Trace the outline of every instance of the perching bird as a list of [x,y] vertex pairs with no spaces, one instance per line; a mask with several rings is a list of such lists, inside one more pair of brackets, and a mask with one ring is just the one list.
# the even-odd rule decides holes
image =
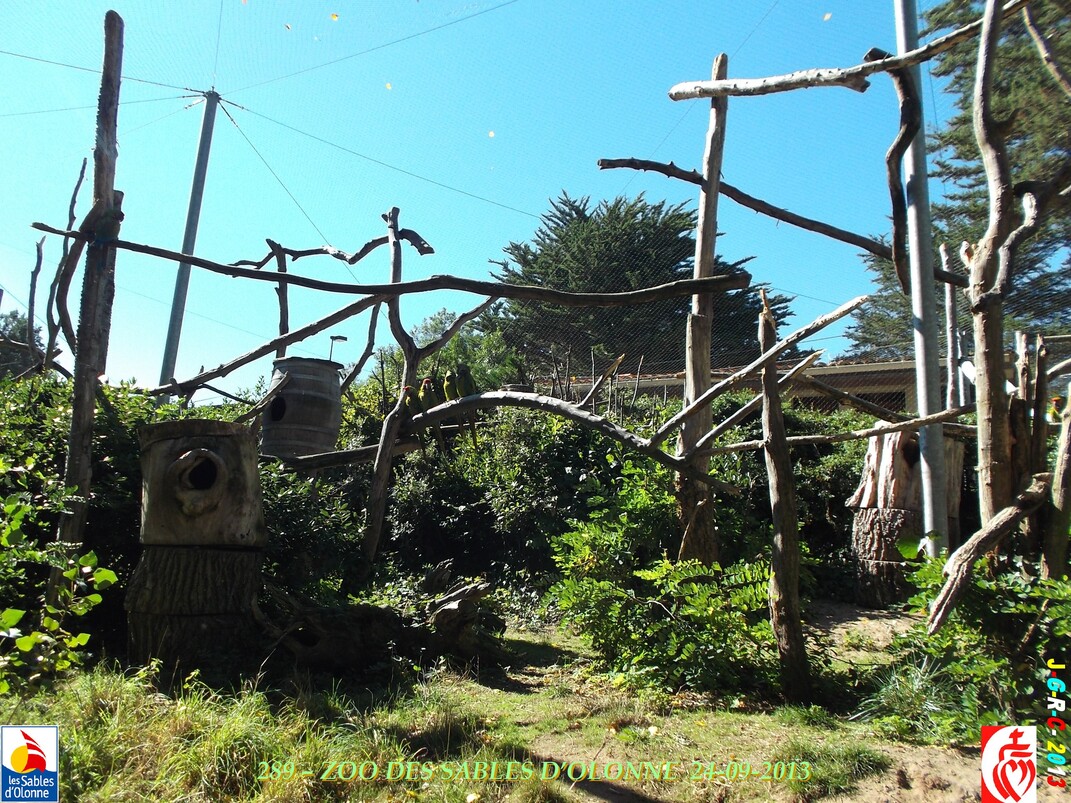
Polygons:
[[1061,419],[1061,415],[1066,404],[1066,398],[1059,395],[1051,397],[1048,413],[1050,422],[1059,423]]
[[[419,399],[426,411],[441,404],[442,402],[435,387],[434,380],[430,377],[426,377],[423,381],[419,393]],[[444,438],[437,422],[433,426],[441,450],[445,453],[446,448]]]
[[461,397],[457,389],[456,380],[456,376],[453,371],[449,371],[445,374],[443,388],[446,401],[452,401]]
[[[408,385],[403,388],[404,405],[405,415],[403,421],[403,426],[407,425],[410,420],[415,416],[424,412],[424,408],[422,403],[416,390]],[[418,430],[416,433],[420,447],[423,453],[425,446],[424,441],[421,433]]]
[[[459,398],[474,395],[478,392],[468,366],[464,364],[458,364],[455,380],[456,388]],[[465,419],[469,424],[472,436],[474,448],[478,448],[477,437],[475,423],[475,411],[464,416]]]

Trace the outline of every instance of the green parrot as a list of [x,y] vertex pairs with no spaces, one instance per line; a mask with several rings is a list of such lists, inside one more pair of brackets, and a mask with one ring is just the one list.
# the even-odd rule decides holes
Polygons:
[[[464,364],[458,364],[455,379],[455,385],[459,398],[474,395],[478,392],[468,366]],[[465,419],[469,424],[472,436],[474,448],[478,448],[478,444],[475,423],[475,411],[466,415]]]
[[[425,410],[418,394],[412,387],[407,385],[403,388],[404,406],[405,414],[403,422],[403,428],[416,415],[424,412]],[[424,440],[422,434],[418,431],[416,433],[422,452],[425,448]]]
[[460,398],[456,382],[456,374],[452,371],[448,371],[444,378],[443,388],[446,401],[452,401]]
[[[419,400],[426,411],[441,404],[442,402],[435,387],[434,380],[430,377],[426,377],[423,381],[419,393]],[[433,424],[436,437],[441,449],[445,452],[445,442],[439,424]]]

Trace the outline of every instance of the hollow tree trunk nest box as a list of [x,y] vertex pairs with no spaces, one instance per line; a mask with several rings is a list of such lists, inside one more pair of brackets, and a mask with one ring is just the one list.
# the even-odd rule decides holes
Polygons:
[[190,419],[143,426],[139,431],[142,449],[143,496],[141,538],[145,545],[184,545],[259,548],[267,543],[267,534],[263,514],[255,441],[244,425],[211,420]]
[[273,399],[261,417],[261,453],[283,458],[334,451],[339,434],[341,423],[341,395],[339,371],[342,367],[339,363],[318,359],[288,357],[275,360],[270,391],[287,377],[286,383]]

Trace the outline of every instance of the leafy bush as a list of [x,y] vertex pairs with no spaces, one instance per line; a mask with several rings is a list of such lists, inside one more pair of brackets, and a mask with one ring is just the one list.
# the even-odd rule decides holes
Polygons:
[[680,544],[670,472],[658,467],[627,462],[622,473],[623,486],[613,506],[590,515],[554,540],[555,561],[563,577],[548,593],[548,601],[558,606],[565,620],[577,626],[609,668],[627,674],[636,682],[673,689],[683,687],[723,691],[758,688],[774,681],[776,660],[767,612],[768,566],[741,562],[724,571],[695,562],[672,563],[665,554],[674,553]]
[[669,688],[724,692],[743,690],[769,689],[776,680],[777,664],[772,631],[766,616],[768,567],[740,562],[724,571],[691,561],[676,563],[663,559],[648,569],[633,571],[633,581],[627,585],[593,576],[565,577],[549,593],[561,610],[565,620],[577,625],[609,669],[628,674],[633,681]]
[[[21,693],[50,683],[84,661],[90,636],[89,632],[72,632],[72,618],[84,616],[103,599],[98,592],[114,584],[117,578],[113,571],[98,566],[93,551],[72,559],[67,559],[59,545],[54,542],[39,546],[27,540],[23,527],[33,521],[35,510],[28,502],[29,494],[10,494],[0,505],[0,657],[0,695],[13,691]],[[0,460],[0,473],[12,469]]]
[[388,515],[392,533],[388,548],[399,565],[412,571],[452,556],[456,571],[465,574],[493,573],[498,578],[525,570],[531,577],[552,570],[550,539],[567,529],[567,520],[606,505],[618,487],[623,466],[618,447],[592,432],[567,421],[523,410],[501,409],[488,414],[476,449],[464,435],[457,438],[446,456],[429,447],[427,455],[414,453],[399,461]]

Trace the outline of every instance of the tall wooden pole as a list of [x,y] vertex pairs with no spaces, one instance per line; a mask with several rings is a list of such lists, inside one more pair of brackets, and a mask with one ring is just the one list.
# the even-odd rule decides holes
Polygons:
[[[921,417],[939,412],[942,408],[939,362],[937,311],[935,297],[930,212],[928,195],[924,120],[920,103],[920,128],[903,158],[908,210],[908,232],[918,412]],[[947,499],[945,479],[943,425],[935,424],[920,429],[921,473],[923,521],[927,553],[933,558],[947,546]],[[918,48],[917,13],[914,0],[894,0],[898,54],[902,54]],[[921,98],[920,69],[915,64],[907,70]]]
[[[215,119],[219,96],[215,91],[205,92],[206,102],[197,154],[182,248],[182,254],[192,255],[194,251]],[[170,382],[174,375],[191,267],[189,263],[184,262],[179,264],[160,376],[160,385]]]
[[[703,166],[704,183],[699,197],[699,213],[694,264],[694,278],[704,278],[714,275],[717,231],[717,215],[721,169],[726,132],[727,96],[712,99]],[[684,532],[678,559],[697,559],[709,565],[719,560],[719,545],[713,525],[713,507],[707,503],[710,491],[705,485],[678,474],[677,489],[681,522]],[[711,388],[711,329],[713,317],[713,292],[693,295],[692,309],[687,321],[686,366],[684,408]],[[687,454],[712,427],[712,415],[709,405],[683,423],[678,446],[678,455]],[[717,80],[726,78],[728,57],[720,53],[712,65],[712,79]],[[709,456],[698,456],[694,467],[705,473],[709,467]]]
[[[810,675],[800,613],[799,590],[799,572],[798,517],[793,472],[778,386],[776,362],[772,361],[762,369],[763,429],[765,464],[768,472],[773,531],[769,601],[771,621],[779,655],[782,692],[789,702],[806,702],[810,695]],[[758,334],[761,351],[769,350],[777,341],[776,322],[763,291]]]
[[[97,385],[106,365],[115,284],[114,275],[116,249],[110,244],[117,239],[121,218],[122,193],[113,189],[117,154],[117,121],[123,48],[123,20],[115,11],[108,11],[105,18],[105,49],[97,116],[96,142],[94,150],[94,204],[84,224],[95,235],[87,250],[81,300],[73,385],[72,414],[64,483],[77,490],[77,500],[72,502],[70,515],[62,517],[57,529],[57,538],[68,557],[73,556],[82,546],[91,480],[92,444]],[[52,574],[49,596],[54,601],[58,587],[63,581],[61,569]]]

